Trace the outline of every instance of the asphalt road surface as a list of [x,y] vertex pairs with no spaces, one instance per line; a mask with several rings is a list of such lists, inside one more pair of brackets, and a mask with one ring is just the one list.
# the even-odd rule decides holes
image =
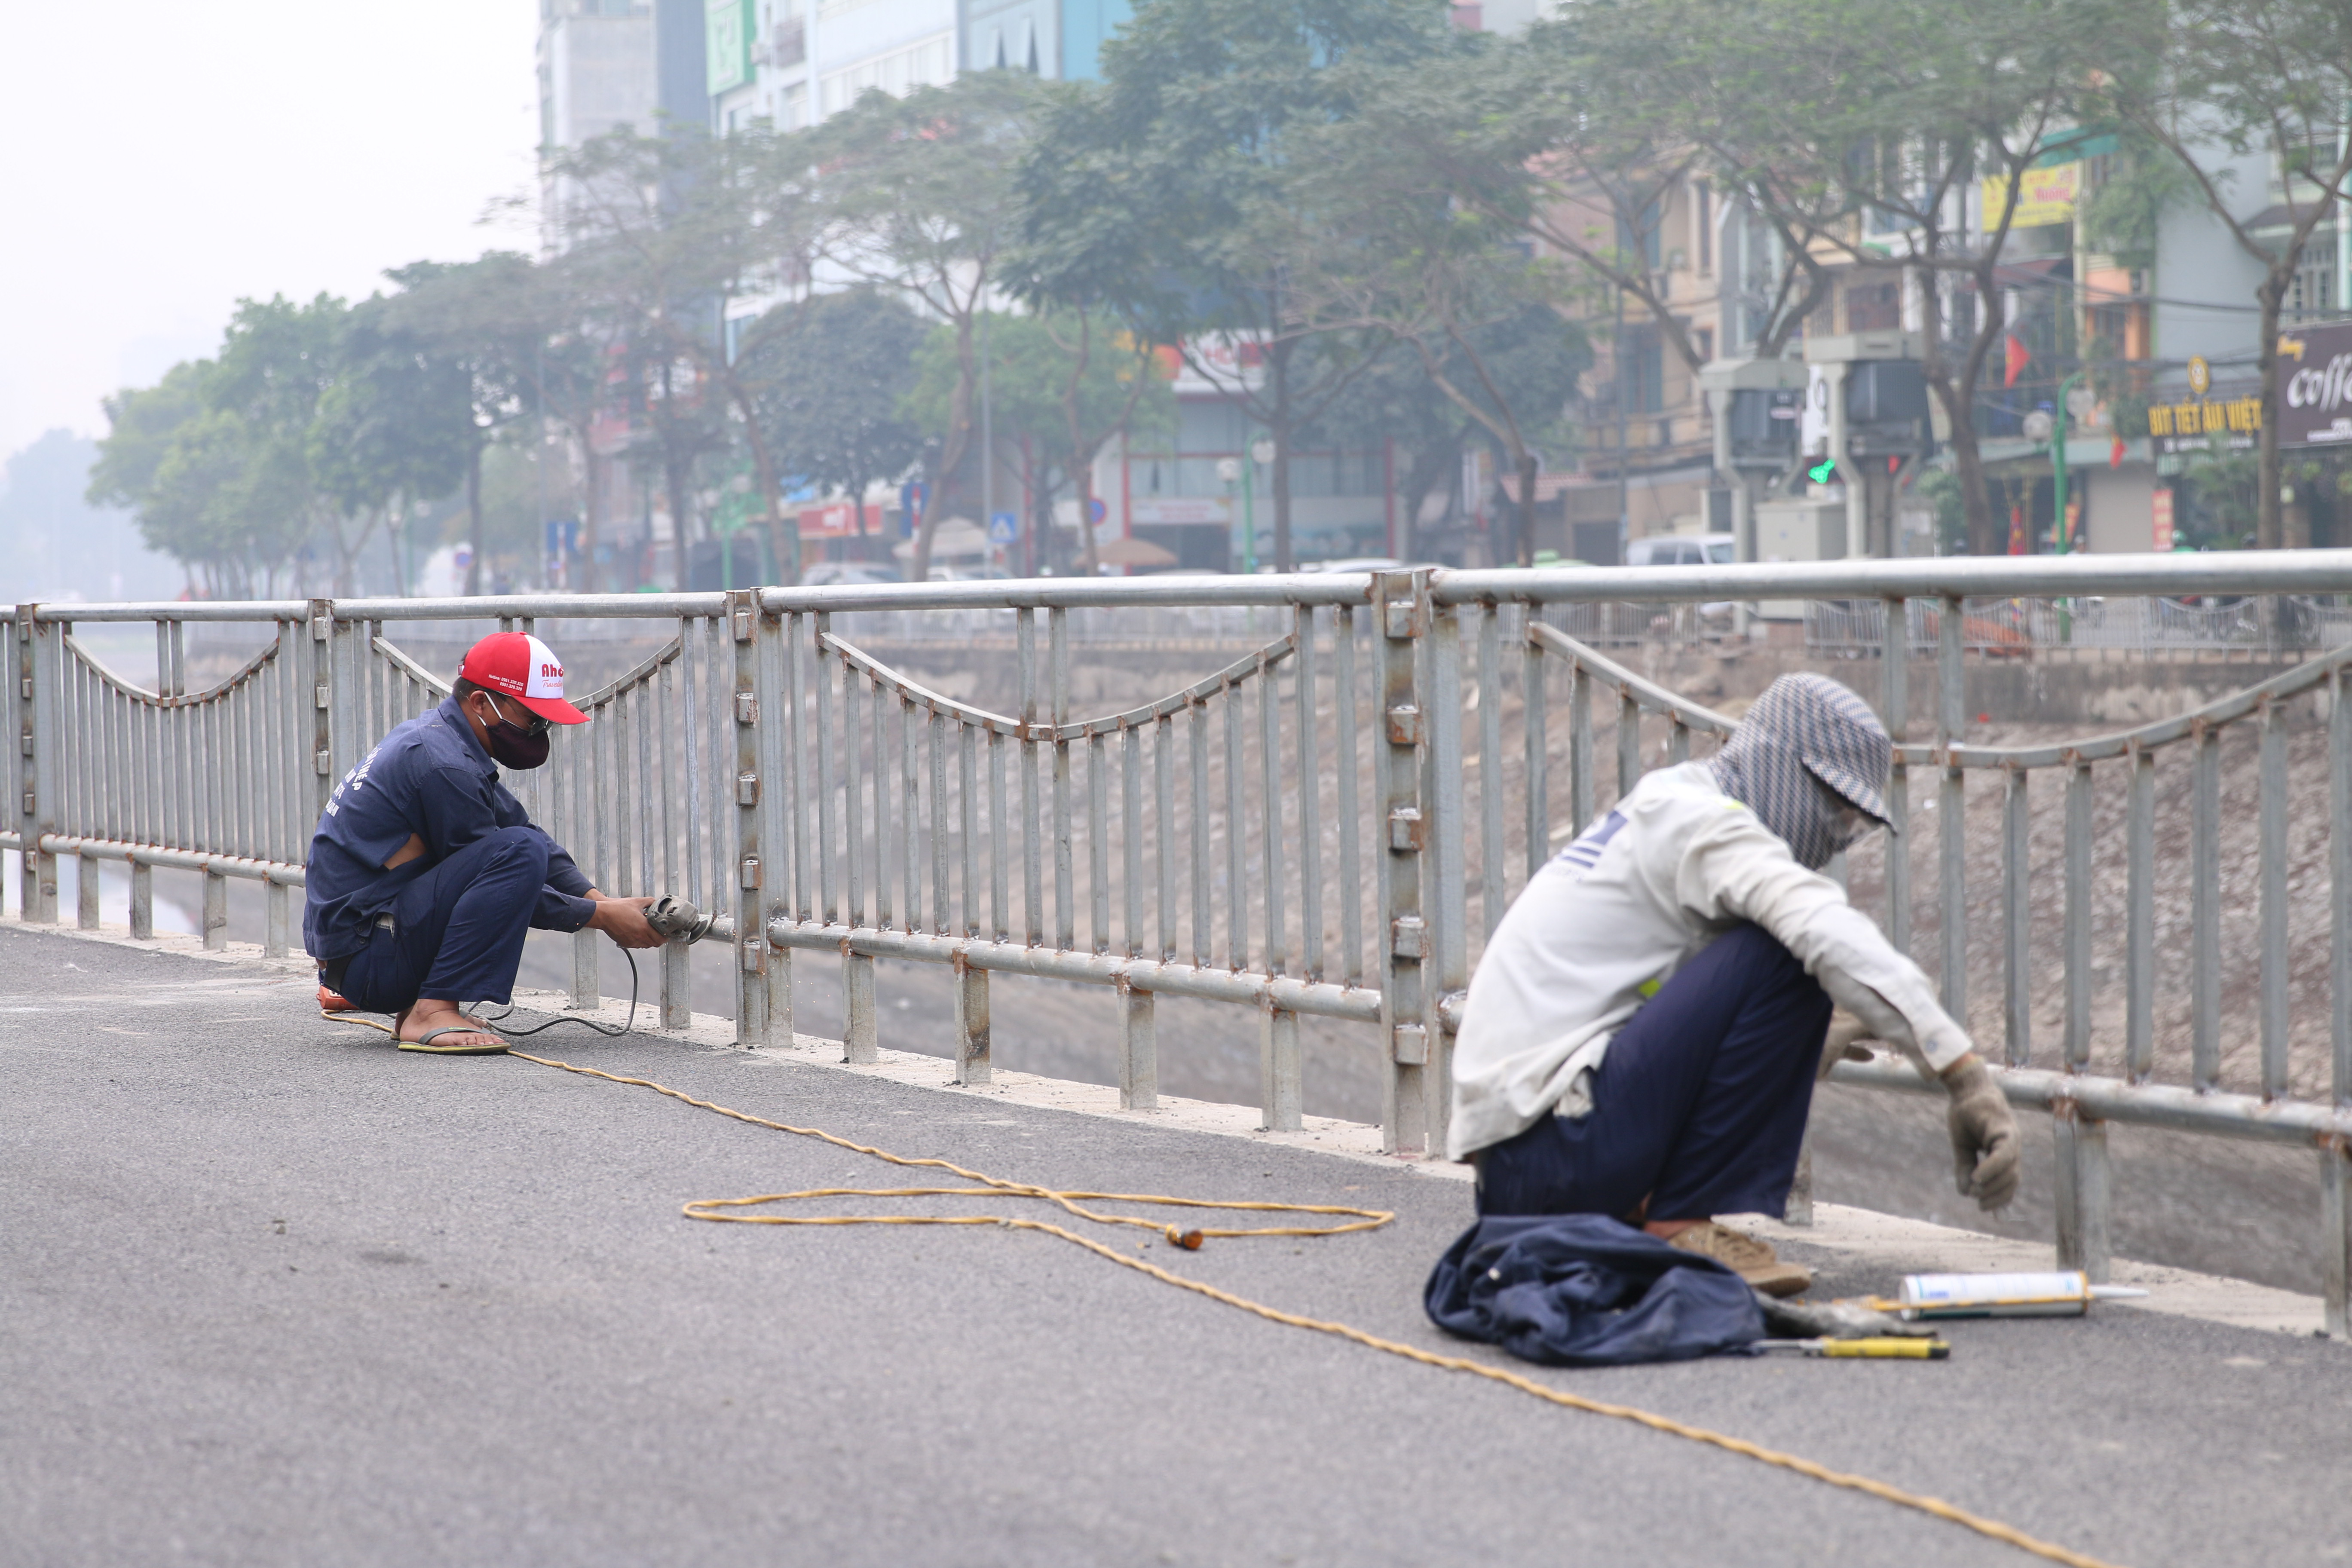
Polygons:
[[[421,1058],[314,1016],[308,986],[266,970],[3,931],[0,950],[0,1564],[984,1564],[2026,1563],[2031,1558],[1947,1523],[1675,1438],[1235,1313],[1041,1236],[991,1227],[786,1229],[688,1223],[681,1202],[804,1187],[903,1184],[905,1174],[843,1151],[511,1058]],[[1937,1496],[2117,1564],[2306,1563],[2352,1556],[2347,1348],[2112,1310],[2088,1321],[1954,1324],[1948,1363],[1746,1361],[1535,1375]],[[1279,1148],[1018,1107],[647,1037],[607,1041],[558,1029],[550,1054],[660,1080],[747,1110],[1050,1185],[1363,1205],[1400,1211],[1391,1229],[1327,1241],[1214,1242],[1198,1255],[1151,1245],[1151,1259],[1264,1301],[1449,1352],[1418,1305],[1427,1267],[1469,1216],[1463,1185]],[[1820,1258],[1829,1294],[1893,1283]]]

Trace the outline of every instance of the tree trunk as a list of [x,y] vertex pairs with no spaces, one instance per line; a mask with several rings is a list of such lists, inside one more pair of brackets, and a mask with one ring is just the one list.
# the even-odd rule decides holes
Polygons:
[[2258,443],[2257,548],[2278,549],[2284,545],[2282,506],[2283,468],[2279,439],[2276,373],[2280,318],[2284,294],[2292,279],[2292,262],[2300,257],[2300,246],[2288,251],[2286,267],[2274,265],[2256,294],[2261,310],[2258,368],[2261,383],[2261,417]]
[[1269,422],[1275,448],[1272,477],[1274,512],[1274,552],[1276,571],[1286,574],[1296,570],[1292,533],[1290,472],[1291,416],[1288,363],[1294,345],[1285,342],[1270,356],[1274,386],[1273,407],[1275,417]]
[[467,597],[479,595],[483,555],[480,494],[482,446],[478,438],[470,450],[467,477],[467,499],[468,520],[469,557],[465,593]]
[[688,592],[689,581],[688,547],[687,480],[685,466],[667,448],[664,457],[666,489],[671,513],[675,580],[674,592]]
[[597,575],[596,549],[604,496],[604,487],[596,456],[583,435],[582,441],[583,458],[580,542],[582,570],[577,590],[583,593],[595,593]]
[[[941,448],[940,468],[930,486],[934,499],[942,494],[970,447],[973,397],[978,380],[978,364],[973,343],[974,322],[970,313],[956,321],[958,373],[950,395],[948,426]],[[910,581],[927,581],[936,522],[942,509],[934,503],[927,506],[916,533],[909,568]]]
[[1449,469],[1458,465],[1459,441],[1449,446],[1441,444],[1415,450],[1401,487],[1401,494],[1405,503],[1402,530],[1399,542],[1401,557],[1410,563],[1421,558],[1417,534],[1421,515],[1430,494]]
[[1522,567],[1533,567],[1535,555],[1537,458],[1532,451],[1521,446],[1517,465],[1519,486],[1517,561]]
[[746,437],[753,457],[755,474],[761,491],[763,515],[777,571],[791,584],[798,580],[783,550],[778,481],[768,447],[759,426],[755,407],[748,391],[731,373],[728,377],[730,388],[745,420]]

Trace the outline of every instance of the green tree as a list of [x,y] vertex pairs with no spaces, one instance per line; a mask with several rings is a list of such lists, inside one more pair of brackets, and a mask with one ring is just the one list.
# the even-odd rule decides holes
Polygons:
[[1020,197],[1015,180],[1045,90],[1034,77],[1016,70],[989,70],[962,75],[949,86],[919,88],[902,100],[873,90],[816,129],[809,155],[819,170],[816,253],[830,272],[894,293],[953,331],[957,372],[932,476],[936,503],[926,510],[910,563],[915,579],[927,577],[933,528],[974,444],[979,380],[976,322],[1002,285],[1000,265],[1020,226]]
[[[2184,0],[2133,13],[2134,26],[2100,37],[2079,57],[2097,85],[2097,105],[2168,154],[2174,168],[2263,275],[2254,295],[2260,313],[2257,344],[2262,407],[2254,539],[2262,549],[2284,544],[2277,372],[2281,318],[2316,228],[2352,204],[2352,136],[2346,133],[2352,97],[2352,12],[2337,0]],[[2279,201],[2264,207],[2237,190],[2234,167],[2252,153],[2268,162]]]
[[299,563],[315,538],[332,553],[335,591],[352,592],[359,552],[380,518],[348,514],[317,471],[320,410],[346,372],[351,310],[341,300],[323,294],[310,302],[241,300],[216,358],[176,366],[157,388],[121,394],[106,405],[116,427],[101,444],[89,499],[131,507],[150,543],[192,566],[210,594],[249,595]]
[[1286,268],[1297,172],[1282,151],[1281,132],[1294,121],[1345,121],[1362,107],[1352,93],[1367,78],[1342,66],[1432,60],[1448,43],[1444,12],[1419,0],[1147,0],[1103,50],[1104,83],[1058,92],[1022,174],[1027,208],[1020,269],[1027,297],[1076,308],[1117,310],[1140,340],[1177,346],[1191,366],[1267,429],[1274,444],[1273,492],[1276,569],[1292,569],[1290,455],[1301,430],[1328,407],[1378,355],[1378,334],[1342,332],[1311,358],[1301,353],[1307,341],[1332,331],[1293,290]]
[[1351,122],[1298,124],[1286,133],[1288,159],[1297,171],[1286,264],[1293,291],[1318,320],[1384,334],[1411,352],[1429,384],[1485,433],[1514,476],[1515,539],[1507,553],[1521,564],[1532,564],[1538,433],[1556,424],[1591,359],[1581,331],[1564,317],[1574,279],[1553,261],[1530,259],[1517,244],[1517,226],[1454,199],[1450,182],[1427,161],[1395,157],[1387,145]]
[[[1040,521],[1052,519],[1054,492],[1063,484],[1070,487],[1080,520],[1091,518],[1093,466],[1103,447],[1120,433],[1143,441],[1173,434],[1176,414],[1169,371],[1149,343],[1141,343],[1108,311],[1061,311],[990,314],[986,336],[996,460],[1013,466],[1024,442],[1044,470],[1034,510]],[[938,430],[950,416],[961,368],[952,334],[942,327],[927,337],[918,359],[918,377],[903,405],[926,429]],[[1076,550],[1078,569],[1089,576],[1098,572],[1093,527],[1081,521]]]
[[[2060,142],[2077,135],[2084,46],[2113,22],[2103,0],[2054,9],[2038,0],[1990,0],[1965,9],[1920,7],[1907,0],[1798,0],[1757,15],[1723,0],[1643,0],[1654,28],[1689,39],[1680,81],[1702,103],[1688,117],[1690,139],[1706,149],[1714,176],[1771,220],[1800,251],[1864,272],[1875,270],[1907,278],[1923,325],[1922,374],[1945,412],[1973,552],[1997,552],[2002,541],[1984,477],[1977,415],[1992,352],[2007,333],[2005,259],[2025,172]],[[1970,217],[1970,187],[1985,190],[1981,213]]]
[[605,410],[628,416],[636,449],[659,463],[671,520],[676,581],[686,584],[696,515],[695,471],[705,458],[725,451],[739,432],[723,334],[730,285],[749,283],[729,265],[737,253],[728,220],[729,200],[758,184],[744,169],[754,162],[742,137],[642,137],[625,127],[551,156],[546,167],[569,193],[562,213],[565,249],[550,266],[558,286],[627,375],[625,405]]
[[446,344],[466,367],[465,406],[474,408],[474,364],[496,367],[489,380],[505,391],[511,403],[492,405],[503,432],[541,443],[551,425],[567,438],[580,479],[585,590],[595,591],[596,549],[607,506],[596,447],[601,419],[614,408],[608,376],[614,359],[600,310],[604,301],[578,287],[577,274],[560,264],[540,265],[515,252],[488,252],[473,262],[417,272],[396,302],[396,331],[421,341],[421,353],[439,363]]
[[1302,446],[1339,449],[1377,447],[1393,442],[1398,462],[1393,483],[1405,530],[1396,545],[1403,560],[1432,559],[1416,536],[1429,498],[1444,486],[1449,496],[1477,426],[1432,382],[1416,355],[1394,353],[1381,357],[1358,376],[1301,436]]
[[[397,324],[398,302],[375,298],[353,308],[343,347],[342,372],[324,392],[307,436],[310,468],[319,486],[342,514],[380,519],[388,526],[416,506],[466,488],[469,517],[479,532],[479,466],[482,440],[471,354],[437,352],[432,342]],[[394,578],[401,593],[407,592],[407,574],[394,541]]]
[[778,306],[799,315],[795,329],[765,339],[747,361],[744,373],[761,387],[754,405],[768,446],[786,473],[822,487],[839,487],[856,505],[862,532],[864,491],[872,481],[897,477],[914,467],[923,453],[923,430],[901,411],[902,401],[915,384],[917,357],[930,331],[909,305],[870,286],[814,296],[803,305]]

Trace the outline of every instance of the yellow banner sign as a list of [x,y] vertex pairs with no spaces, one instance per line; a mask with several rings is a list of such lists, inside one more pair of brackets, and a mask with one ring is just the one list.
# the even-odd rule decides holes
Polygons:
[[[2075,162],[2053,166],[2030,168],[2024,171],[2011,227],[2021,228],[2070,222],[2081,190],[2082,163]],[[1987,231],[1997,227],[2008,202],[2009,185],[2006,174],[1986,177],[1982,182],[1983,223]]]

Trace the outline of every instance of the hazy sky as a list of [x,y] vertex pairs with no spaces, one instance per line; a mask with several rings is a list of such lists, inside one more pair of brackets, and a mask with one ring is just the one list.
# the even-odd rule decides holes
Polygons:
[[417,258],[463,259],[493,246],[530,249],[529,232],[478,223],[492,199],[528,189],[536,135],[533,0],[408,0],[362,6],[325,0],[112,0],[10,6],[0,74],[0,458],[52,427],[102,434],[101,396],[125,384],[151,384],[173,361],[211,353],[238,297],[364,295],[381,286],[381,270]]

